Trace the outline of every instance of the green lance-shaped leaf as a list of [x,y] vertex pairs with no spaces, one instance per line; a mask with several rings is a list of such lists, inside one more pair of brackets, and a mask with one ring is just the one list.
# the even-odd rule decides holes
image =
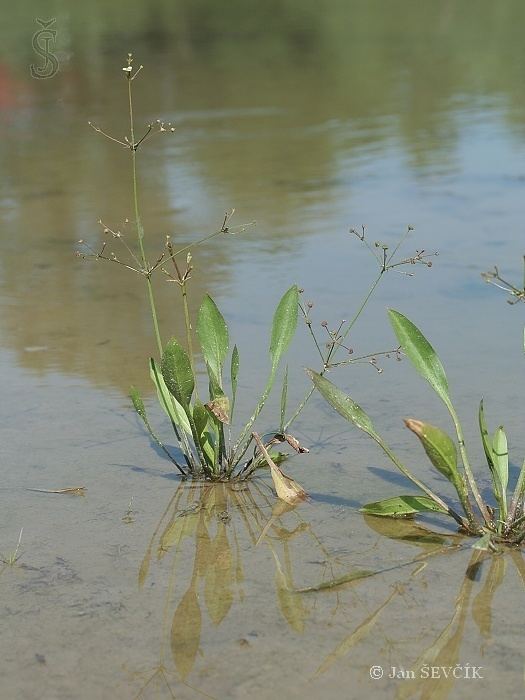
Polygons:
[[418,328],[402,314],[390,308],[388,312],[390,321],[401,348],[410,360],[420,375],[427,380],[436,392],[447,404],[450,402],[448,382],[440,359],[431,345]]
[[446,513],[452,517],[464,528],[465,520],[449,507],[440,497],[435,494],[422,482],[409,471],[400,461],[377,432],[370,418],[360,406],[328,380],[313,370],[308,369],[307,372],[319,392],[338,413],[368,435],[379,445],[389,458],[402,473],[428,496],[428,500],[434,503],[434,510]]
[[508,483],[508,452],[507,439],[503,427],[500,426],[496,431],[491,441],[484,415],[484,405],[483,398],[480,402],[478,415],[480,431],[484,450],[487,461],[492,477],[494,494],[500,508],[501,514],[500,520],[504,519],[507,514],[507,509],[506,494]]
[[231,363],[231,369],[230,374],[232,391],[231,412],[230,410],[231,417],[232,422],[233,420],[233,415],[236,397],[238,378],[240,360],[238,348],[235,344],[232,352]]
[[207,462],[212,469],[215,464],[215,447],[209,430],[210,416],[209,412],[203,404],[196,401],[193,410],[193,419],[201,448]]
[[271,367],[270,375],[264,390],[254,411],[248,422],[243,429],[233,448],[234,462],[238,463],[247,450],[251,440],[250,433],[252,427],[263,408],[274,384],[277,370],[281,358],[288,348],[296,330],[299,310],[299,291],[297,285],[292,285],[282,297],[275,311],[273,319],[270,345]]
[[454,485],[465,512],[470,516],[472,510],[465,482],[458,469],[456,445],[446,433],[436,426],[413,419],[405,419],[405,424],[419,439],[424,448],[427,455],[434,467]]
[[134,387],[130,387],[130,397],[137,413],[143,421],[145,426],[152,438],[175,465],[184,476],[185,472],[158,437],[152,428],[149,422],[144,404],[138,390]]
[[197,431],[200,437],[205,431],[207,429],[210,416],[204,405],[200,401],[196,401],[193,410],[193,417]]
[[[184,349],[174,337],[168,343],[163,354],[161,363],[162,375],[170,392],[183,408],[189,422],[194,445],[202,469],[209,472],[209,466],[203,452],[200,439],[196,428],[190,403],[195,386],[195,381],[190,359]],[[186,446],[184,450],[190,452],[190,447]]]
[[286,352],[295,333],[297,325],[299,305],[299,293],[297,285],[293,285],[282,297],[274,313],[270,346],[270,352],[272,363],[272,373],[275,373],[278,365],[284,353]]
[[222,388],[218,377],[215,373],[210,365],[206,363],[206,367],[209,380],[209,390],[210,400],[214,400],[216,398],[224,396],[224,392]]
[[209,387],[210,401],[205,404],[205,407],[216,420],[211,423],[212,434],[216,435],[216,439],[211,439],[215,447],[215,452],[214,465],[217,470],[219,467],[219,463],[222,457],[226,457],[226,446],[224,434],[224,424],[229,424],[230,420],[230,406],[229,399],[224,393],[215,374],[209,364],[206,365],[209,379]]
[[323,376],[312,370],[307,370],[307,373],[313,382],[316,388],[330,405],[344,418],[348,421],[353,423],[360,429],[377,441],[381,441],[381,438],[375,430],[371,420],[362,408],[356,403],[351,398]]
[[[481,496],[472,471],[465,446],[463,432],[460,422],[450,397],[448,383],[443,366],[434,349],[418,328],[402,314],[390,308],[389,313],[390,321],[401,348],[410,360],[419,374],[427,380],[437,394],[444,402],[454,422],[466,477],[474,498],[486,524],[491,523],[491,515]],[[473,513],[469,512],[468,517],[471,524],[475,526]]]
[[174,337],[168,343],[162,357],[161,367],[164,380],[170,392],[186,411],[190,401],[194,390],[195,382],[189,357],[184,349]]
[[439,428],[430,424],[414,419],[404,419],[405,424],[419,439],[424,448],[426,453],[434,467],[453,484],[456,485],[461,479],[457,465],[457,450],[454,442],[446,433]]
[[165,382],[161,372],[153,358],[150,358],[150,376],[156,387],[159,401],[162,407],[174,425],[191,435],[191,427],[185,412],[179,402],[171,395]]
[[211,369],[218,382],[221,383],[222,369],[229,347],[229,337],[227,325],[221,313],[212,298],[207,294],[203,300],[198,312],[196,328],[205,362]]
[[494,470],[493,479],[496,492],[499,496],[500,505],[502,512],[501,519],[505,519],[507,514],[506,495],[508,484],[508,447],[507,438],[503,426],[499,426],[495,432],[492,443],[492,448],[494,463]]
[[360,509],[361,512],[372,515],[387,517],[412,517],[418,513],[425,512],[438,512],[447,513],[447,510],[439,507],[433,500],[425,496],[404,495],[390,498],[380,501],[367,504]]
[[491,441],[489,435],[484,414],[484,404],[483,399],[480,402],[478,414],[479,426],[483,446],[488,465],[492,473],[494,472],[494,461]]
[[145,407],[141,397],[138,391],[135,387],[130,387],[130,397],[132,401],[135,411],[140,416],[146,425],[148,422]]

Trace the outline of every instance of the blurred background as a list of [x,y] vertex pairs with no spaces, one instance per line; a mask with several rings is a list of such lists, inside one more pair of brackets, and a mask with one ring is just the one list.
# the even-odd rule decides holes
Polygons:
[[[374,274],[374,262],[348,234],[349,227],[367,224],[370,238],[394,242],[410,223],[417,228],[406,254],[420,248],[439,250],[441,256],[432,272],[421,270],[414,284],[398,275],[377,302],[379,316],[362,329],[368,341],[384,343],[382,308],[393,300],[417,316],[421,304],[432,309],[425,327],[429,334],[456,314],[464,335],[450,334],[450,357],[461,363],[465,342],[498,350],[479,330],[479,320],[491,309],[514,329],[519,311],[506,308],[501,295],[483,287],[478,274],[496,262],[518,283],[521,278],[525,142],[524,43],[525,7],[521,1],[427,0],[228,0],[134,0],[78,4],[27,2],[14,4],[4,16],[0,54],[0,121],[3,139],[0,154],[0,331],[12,361],[40,375],[51,369],[80,375],[107,389],[125,392],[132,381],[147,387],[143,361],[154,349],[145,294],[139,279],[114,266],[75,259],[78,238],[98,248],[102,239],[98,219],[117,228],[132,212],[129,152],[90,130],[88,119],[121,139],[128,130],[126,81],[122,72],[128,50],[145,69],[134,84],[137,131],[157,117],[174,122],[176,134],[156,137],[139,153],[141,204],[150,255],[155,258],[168,232],[181,245],[218,229],[225,211],[236,207],[235,223],[258,222],[239,237],[221,237],[195,252],[192,304],[197,305],[205,289],[215,295],[240,331],[250,331],[265,347],[245,350],[256,368],[265,366],[266,328],[274,302],[293,281],[305,287],[325,316],[336,321],[362,296]],[[30,65],[46,72],[46,61],[33,46],[44,46],[39,20],[55,19],[52,47],[59,71],[47,80],[31,77]],[[158,277],[162,322],[176,334],[182,330],[170,287]]]

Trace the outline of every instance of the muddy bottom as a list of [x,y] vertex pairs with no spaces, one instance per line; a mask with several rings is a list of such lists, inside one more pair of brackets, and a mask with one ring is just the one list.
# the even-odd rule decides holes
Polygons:
[[[0,493],[3,521],[1,550],[6,560],[15,549],[21,527],[23,531],[17,562],[1,567],[2,617],[2,699],[17,700],[168,698],[350,698],[377,697],[488,698],[498,691],[517,698],[523,683],[522,620],[516,613],[523,600],[525,567],[518,551],[495,557],[472,552],[471,543],[434,521],[420,525],[362,517],[350,500],[313,487],[311,500],[292,509],[276,501],[267,476],[243,485],[181,483],[164,460],[154,454],[122,398],[108,396],[59,375],[48,376],[43,387],[20,371],[11,370],[5,393],[35,404],[26,417],[39,452],[24,449],[19,421],[6,419],[1,428],[8,469]],[[57,450],[57,436],[44,427],[58,415],[67,444]],[[304,482],[311,466],[294,458],[286,468]],[[85,486],[85,495],[51,494],[27,489],[53,489]],[[333,489],[350,495],[355,480],[341,473]],[[42,391],[55,397],[56,404],[38,402]]]

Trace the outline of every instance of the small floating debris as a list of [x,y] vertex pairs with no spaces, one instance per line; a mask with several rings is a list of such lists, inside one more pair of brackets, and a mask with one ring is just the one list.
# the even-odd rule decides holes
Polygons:
[[80,487],[73,487],[55,490],[51,489],[27,488],[26,490],[35,492],[53,494],[62,494],[78,496],[84,496],[87,489],[82,486]]

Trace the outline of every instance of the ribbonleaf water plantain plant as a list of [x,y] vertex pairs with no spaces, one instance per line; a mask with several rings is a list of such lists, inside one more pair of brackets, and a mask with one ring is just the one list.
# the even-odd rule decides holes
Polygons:
[[[249,478],[259,466],[270,465],[278,493],[289,480],[289,500],[294,500],[293,495],[300,497],[302,490],[293,486],[294,482],[280,472],[258,435],[252,431],[255,422],[263,408],[275,382],[279,365],[295,333],[299,306],[299,289],[293,284],[282,297],[274,313],[269,350],[271,363],[267,382],[253,412],[236,439],[232,439],[230,426],[234,415],[240,359],[237,345],[232,350],[229,365],[231,396],[226,395],[223,372],[230,345],[228,327],[214,300],[207,294],[198,310],[196,329],[207,372],[208,384],[207,399],[204,403],[200,400],[194,368],[195,360],[174,337],[166,344],[160,364],[150,358],[150,372],[161,405],[171,421],[185,464],[180,464],[160,440],[152,429],[142,400],[137,390],[133,388],[131,395],[134,406],[154,440],[169,456],[182,474],[216,480]],[[291,435],[276,433],[268,441],[273,444],[285,440],[298,451],[305,451]],[[253,439],[256,443],[256,451],[251,458],[245,459]]]
[[[108,261],[137,274],[145,281],[159,360],[150,358],[149,370],[157,391],[159,402],[170,420],[182,457],[177,459],[152,430],[142,398],[135,388],[130,391],[134,407],[154,440],[173,462],[183,476],[220,480],[247,478],[260,466],[269,465],[278,496],[285,501],[294,502],[306,495],[300,486],[280,470],[268,449],[279,442],[287,442],[298,452],[307,452],[284,428],[284,420],[281,415],[281,431],[262,440],[252,429],[268,398],[276,379],[281,361],[295,333],[299,310],[299,290],[294,284],[282,297],[274,313],[269,352],[271,361],[269,376],[260,398],[236,440],[232,440],[230,425],[234,413],[239,367],[239,354],[237,346],[233,347],[230,360],[231,399],[224,390],[223,371],[229,351],[229,334],[225,320],[211,297],[205,296],[198,312],[196,330],[208,377],[208,399],[204,402],[200,401],[196,378],[196,356],[188,300],[188,284],[193,269],[191,250],[217,235],[238,233],[246,227],[231,227],[230,221],[234,211],[226,214],[218,231],[176,251],[168,235],[164,248],[152,264],[146,256],[145,235],[140,209],[137,153],[153,135],[176,131],[171,124],[158,120],[147,125],[142,137],[136,135],[133,104],[133,84],[143,67],[133,68],[133,55],[129,53],[123,70],[127,85],[129,132],[123,139],[112,136],[90,122],[93,130],[130,152],[132,195],[137,246],[129,245],[123,232],[100,221],[105,236],[122,246],[126,257],[120,257],[120,253],[107,252],[107,239],[99,250],[80,240],[83,250],[78,252],[79,257]],[[175,337],[164,345],[159,324],[152,277],[161,272],[179,289],[186,334],[186,349]],[[283,415],[286,405],[287,372],[285,372],[281,405]],[[246,456],[253,440],[257,444],[252,457]],[[173,273],[166,269],[167,263],[173,263]],[[181,254],[185,254],[185,266],[180,263]],[[131,222],[126,217],[125,226]]]
[[[509,493],[508,445],[505,430],[500,425],[490,437],[486,424],[482,399],[479,406],[478,419],[482,442],[492,481],[494,500],[493,506],[484,501],[472,470],[464,439],[463,429],[451,399],[447,378],[442,364],[434,349],[418,328],[407,318],[396,310],[388,310],[389,319],[401,348],[419,373],[432,387],[445,404],[454,424],[457,440],[455,441],[439,428],[417,419],[406,419],[405,424],[419,439],[431,463],[455,488],[463,512],[457,511],[409,471],[377,432],[370,418],[360,406],[323,376],[312,370],[307,371],[318,391],[338,413],[372,438],[382,449],[398,469],[421,491],[422,495],[402,495],[365,505],[361,510],[371,515],[391,517],[413,517],[419,513],[432,512],[445,514],[453,518],[463,532],[480,537],[478,548],[493,549],[500,542],[519,544],[525,539],[525,461],[522,467],[513,491]],[[458,444],[462,467],[458,463],[458,449]]]

